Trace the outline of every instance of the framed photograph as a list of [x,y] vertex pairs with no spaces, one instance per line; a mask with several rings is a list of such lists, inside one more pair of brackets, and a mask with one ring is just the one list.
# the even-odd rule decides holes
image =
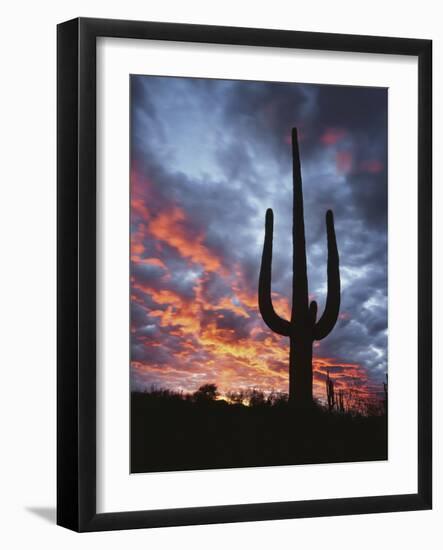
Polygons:
[[58,25],[58,524],[77,531],[91,531],[430,509],[432,505],[431,256],[431,169],[432,43],[428,40],[81,18]]

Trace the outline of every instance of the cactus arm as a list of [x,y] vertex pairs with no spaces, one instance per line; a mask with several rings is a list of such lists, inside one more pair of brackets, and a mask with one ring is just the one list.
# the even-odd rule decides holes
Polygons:
[[339,264],[339,259],[334,226],[333,213],[329,210],[326,215],[327,238],[328,248],[328,257],[327,272],[328,286],[326,304],[323,314],[315,326],[314,333],[314,339],[320,340],[326,337],[332,330],[337,320],[340,306],[340,287]]
[[271,279],[273,228],[273,212],[269,208],[266,213],[265,235],[261,266],[259,278],[259,287],[258,292],[259,310],[264,321],[269,328],[280,335],[289,336],[290,332],[290,323],[279,316],[275,311],[272,303],[271,292]]

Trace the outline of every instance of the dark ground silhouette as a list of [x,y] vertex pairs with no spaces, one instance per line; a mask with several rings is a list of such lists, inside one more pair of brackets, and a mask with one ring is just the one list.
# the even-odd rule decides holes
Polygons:
[[215,385],[207,385],[190,396],[163,390],[131,394],[131,473],[205,469],[364,461],[387,459],[387,418],[381,406],[373,417],[347,412],[331,411],[317,404],[310,411],[295,410],[288,405],[287,397],[274,395],[267,398],[259,392],[252,392],[249,396],[250,406],[217,400],[217,389]]

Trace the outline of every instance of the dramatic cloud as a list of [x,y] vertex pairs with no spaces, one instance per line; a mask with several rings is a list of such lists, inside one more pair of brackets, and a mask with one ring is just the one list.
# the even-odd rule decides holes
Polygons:
[[288,340],[271,332],[258,315],[257,287],[264,232],[265,209],[272,207],[275,215],[273,278],[274,305],[280,315],[290,317],[292,270],[292,192],[290,132],[294,125],[299,129],[304,195],[310,296],[318,300],[321,313],[326,295],[326,245],[325,212],[330,207],[334,212],[341,266],[342,298],[340,319],[330,335],[314,346],[315,394],[322,399],[327,369],[341,390],[351,388],[368,396],[382,391],[387,362],[387,90],[355,87],[131,76],[131,379],[134,389],[154,385],[192,391],[204,382],[216,382],[223,392],[250,387],[288,391]]

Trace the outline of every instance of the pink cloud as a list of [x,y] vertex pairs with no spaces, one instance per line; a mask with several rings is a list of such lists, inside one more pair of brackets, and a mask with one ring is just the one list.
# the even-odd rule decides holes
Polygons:
[[346,131],[342,129],[336,128],[328,128],[322,135],[319,140],[325,145],[334,145],[346,136]]
[[353,161],[352,154],[348,151],[338,151],[336,154],[336,167],[338,172],[346,174],[350,172],[352,168]]
[[360,168],[362,171],[374,174],[379,173],[383,170],[384,166],[380,161],[376,160],[365,160],[360,163]]

